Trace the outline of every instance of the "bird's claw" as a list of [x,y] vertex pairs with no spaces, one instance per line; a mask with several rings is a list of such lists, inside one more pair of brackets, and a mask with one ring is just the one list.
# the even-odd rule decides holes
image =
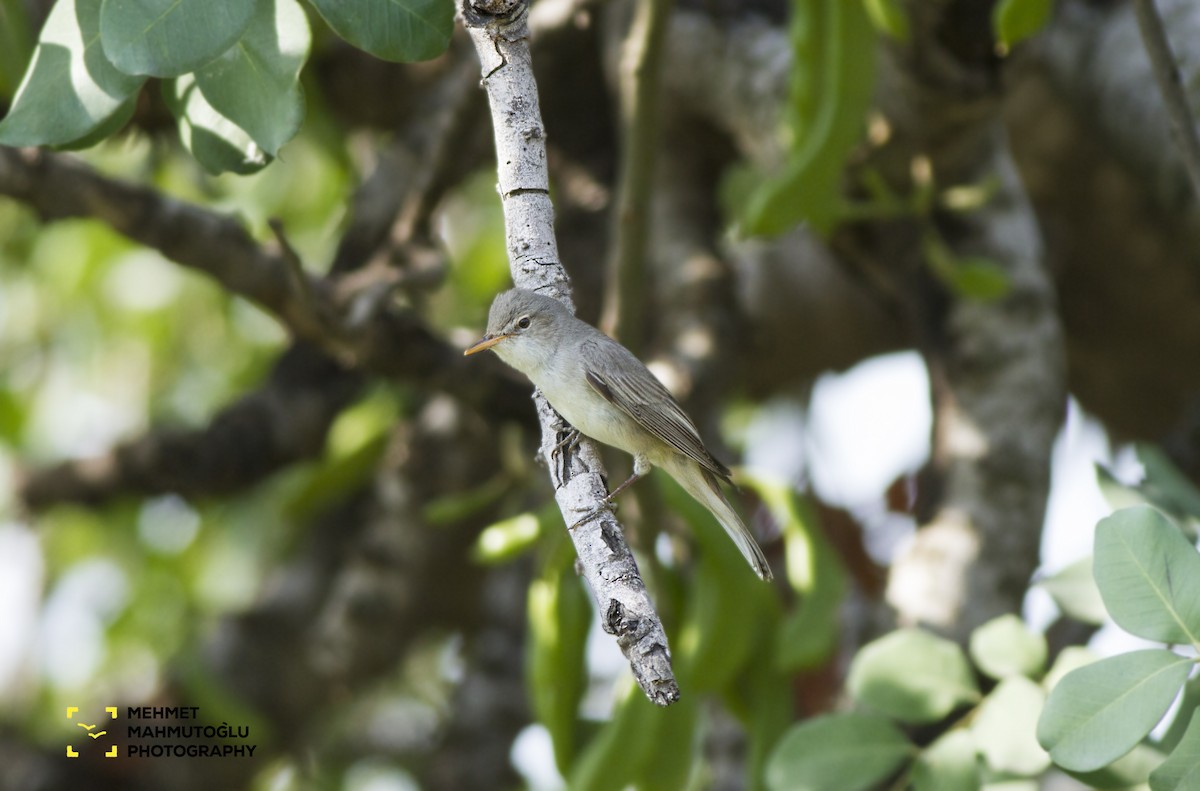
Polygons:
[[567,431],[559,432],[557,441],[550,454],[552,459],[560,459],[559,477],[565,484],[569,479],[569,469],[568,456],[580,443],[582,436],[578,429],[569,426]]
[[615,514],[618,504],[614,501],[606,497],[602,506],[590,512],[571,525],[568,529],[573,531],[580,526],[592,520],[606,512],[611,514]]

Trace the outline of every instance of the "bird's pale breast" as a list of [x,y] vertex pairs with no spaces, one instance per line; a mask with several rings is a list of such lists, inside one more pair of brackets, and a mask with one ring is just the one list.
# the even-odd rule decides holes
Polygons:
[[[568,359],[564,363],[567,367],[560,376],[545,377],[546,381],[536,383],[551,404],[567,421],[586,436],[634,455],[649,455],[652,461],[658,455],[648,445],[657,444],[636,422],[632,417],[602,396],[587,382],[585,372],[578,360]],[[564,361],[556,360],[556,364],[563,365]]]

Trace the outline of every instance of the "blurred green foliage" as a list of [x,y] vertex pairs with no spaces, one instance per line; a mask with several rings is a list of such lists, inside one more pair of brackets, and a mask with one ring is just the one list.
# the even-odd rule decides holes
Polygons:
[[[220,688],[194,654],[219,618],[254,603],[269,573],[290,553],[307,521],[372,479],[393,425],[412,407],[413,394],[388,383],[376,383],[335,421],[322,459],[281,472],[243,495],[216,501],[188,501],[172,496],[114,502],[99,508],[57,507],[38,515],[35,531],[44,567],[30,570],[25,584],[45,589],[35,628],[44,633],[36,663],[29,640],[20,682],[0,689],[0,719],[50,746],[62,740],[61,707],[110,700],[145,701],[168,679],[184,685],[190,697],[241,723],[253,722],[266,742],[265,726]],[[272,317],[195,273],[127,240],[96,220],[67,220],[44,224],[17,202],[0,200],[0,480],[10,481],[18,470],[99,454],[154,427],[199,428],[217,411],[258,385],[287,343],[287,334]],[[238,217],[258,240],[273,240],[267,221],[277,217],[305,266],[319,274],[333,258],[352,188],[361,178],[346,141],[319,115],[321,96],[309,94],[311,123],[283,149],[280,164],[248,176],[213,176],[171,142],[130,131],[82,152],[81,157],[104,174],[150,185],[173,197]],[[447,281],[422,309],[440,331],[482,326],[492,295],[508,282],[503,223],[490,172],[481,172],[450,195],[438,219],[448,247]],[[448,703],[447,653],[454,642],[446,635],[420,650],[376,691],[380,706],[429,706],[431,722]],[[333,789],[384,768],[335,761],[314,774],[286,760],[263,766],[261,787],[306,789],[319,780]],[[516,497],[513,477],[527,474],[521,468],[503,469],[473,495],[430,505],[434,524]],[[7,484],[0,492],[0,523],[25,519]],[[361,711],[347,713],[346,732],[361,724]],[[81,598],[80,590],[101,591],[94,599]]]

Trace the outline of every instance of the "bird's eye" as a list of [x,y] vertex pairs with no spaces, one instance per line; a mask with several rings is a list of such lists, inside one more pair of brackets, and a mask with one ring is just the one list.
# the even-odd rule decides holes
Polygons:
[[529,316],[522,316],[517,323],[517,327],[521,329],[526,329],[530,327],[531,321]]

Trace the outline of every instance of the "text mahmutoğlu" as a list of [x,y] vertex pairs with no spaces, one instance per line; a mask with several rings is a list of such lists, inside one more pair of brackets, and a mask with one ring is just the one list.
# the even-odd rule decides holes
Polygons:
[[[207,743],[167,743],[139,744],[131,740],[180,740],[247,739],[251,733],[248,725],[232,725],[223,721],[220,725],[196,724],[131,724],[127,726],[127,735],[131,741],[127,748],[127,756],[134,757],[252,757],[258,745],[250,744]],[[199,707],[142,706],[127,708],[127,717],[131,720],[193,720],[198,719]]]

